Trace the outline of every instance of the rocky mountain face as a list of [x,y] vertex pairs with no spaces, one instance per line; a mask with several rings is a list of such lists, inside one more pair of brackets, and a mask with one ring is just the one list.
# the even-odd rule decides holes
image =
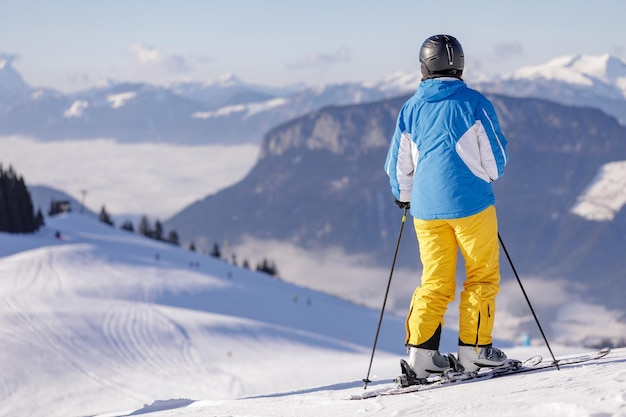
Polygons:
[[[183,239],[207,243],[227,241],[235,244],[246,236],[290,242],[309,250],[329,246],[339,246],[349,253],[367,254],[381,265],[387,266],[392,258],[400,224],[401,211],[395,206],[383,167],[390,136],[393,132],[397,113],[407,96],[367,104],[327,108],[298,118],[273,129],[265,136],[258,162],[245,179],[184,209],[166,222],[168,228],[177,230]],[[525,275],[535,274],[546,279],[566,279],[602,304],[622,309],[626,288],[622,283],[626,270],[623,254],[626,243],[626,210],[621,210],[612,221],[590,221],[570,212],[580,195],[592,182],[602,164],[626,159],[626,128],[599,110],[566,106],[543,100],[490,95],[499,115],[503,130],[508,140],[511,159],[504,177],[495,183],[501,234],[518,271]],[[399,265],[414,265],[417,261],[417,246],[411,229],[407,228],[409,237],[404,238],[398,260]],[[504,257],[502,273],[511,274]]]

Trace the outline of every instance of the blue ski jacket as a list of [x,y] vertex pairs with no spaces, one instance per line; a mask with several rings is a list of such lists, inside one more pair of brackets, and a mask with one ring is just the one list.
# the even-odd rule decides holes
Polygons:
[[503,176],[508,157],[506,150],[507,141],[502,133],[493,105],[484,95],[470,88],[460,79],[448,77],[425,80],[421,82],[416,92],[404,105],[399,113],[395,130],[385,163],[385,170],[390,179],[391,190],[397,200],[411,203],[410,213],[415,218],[424,220],[462,218],[476,214],[496,203],[491,182]]

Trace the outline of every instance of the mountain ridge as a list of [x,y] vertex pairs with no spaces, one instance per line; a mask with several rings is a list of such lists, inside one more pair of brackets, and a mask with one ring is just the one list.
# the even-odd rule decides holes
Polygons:
[[569,105],[598,108],[610,115],[616,117],[621,124],[626,124],[626,63],[621,59],[609,54],[604,54],[599,56],[578,54],[559,57],[541,65],[521,68],[494,81],[484,81],[477,84],[479,88],[487,92],[509,95],[517,97],[532,97],[541,98]]
[[[342,83],[320,86],[297,85],[281,87],[271,87],[249,84],[230,74],[209,82],[182,82],[159,86],[142,83],[110,80],[106,85],[68,94],[53,90],[30,87],[12,66],[12,55],[0,54],[3,64],[0,74],[0,135],[28,135],[43,141],[108,137],[121,142],[165,142],[185,144],[219,144],[260,143],[265,132],[279,124],[329,105],[344,105],[366,103],[411,93],[420,82],[419,69],[411,73],[396,72],[377,82]],[[473,74],[469,68],[466,76],[470,86],[492,93],[543,98],[571,105],[597,107],[626,124],[626,63],[615,56],[605,55],[581,55],[560,57],[540,66],[523,68],[489,81],[480,74]],[[121,93],[132,94],[133,98],[121,101],[110,98]],[[70,111],[75,104],[80,111]]]

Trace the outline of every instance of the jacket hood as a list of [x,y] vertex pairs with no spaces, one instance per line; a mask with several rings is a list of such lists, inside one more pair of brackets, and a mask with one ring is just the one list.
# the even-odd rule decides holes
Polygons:
[[421,82],[417,90],[418,97],[428,102],[433,102],[441,100],[457,92],[459,89],[466,88],[466,83],[460,79],[454,78],[437,78],[433,79],[428,79]]

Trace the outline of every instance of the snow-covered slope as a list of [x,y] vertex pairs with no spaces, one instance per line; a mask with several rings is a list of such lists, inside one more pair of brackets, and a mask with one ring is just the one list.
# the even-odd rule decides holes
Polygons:
[[602,221],[611,221],[626,203],[626,161],[617,161],[605,164],[599,169],[596,177],[580,197],[571,211],[580,216],[589,220]]
[[[564,410],[571,415],[618,415],[626,408],[626,399],[621,388],[626,377],[626,350],[620,350],[598,363],[584,367],[510,378],[385,399],[346,401],[349,396],[362,390],[379,312],[231,265],[223,261],[112,228],[81,214],[67,214],[47,219],[47,226],[35,235],[0,235],[0,416],[116,416],[136,414],[199,416],[286,416],[405,415],[411,413],[449,415],[520,415],[552,416]],[[403,318],[386,314],[370,378],[374,388],[397,375],[398,358],[403,356]],[[549,355],[543,346],[506,348],[511,357],[524,357],[536,354]],[[456,334],[445,329],[441,349],[449,352],[455,348]],[[588,350],[558,346],[552,346],[558,356]]]
[[248,417],[297,417],[398,416],[511,417],[573,417],[626,416],[626,394],[623,389],[626,373],[626,349],[620,349],[599,361],[582,366],[507,377],[403,395],[364,400],[347,401],[351,395],[363,393],[362,383],[357,381],[281,394],[222,401],[197,401],[188,405],[182,399],[152,403],[137,411],[139,413],[148,413],[169,408],[175,409],[148,415],[195,417],[219,416]]
[[[89,415],[110,410],[133,409],[156,400],[182,397],[194,399],[224,399],[330,383],[364,374],[378,316],[377,312],[316,292],[290,285],[266,275],[238,268],[228,263],[107,226],[87,216],[69,214],[47,219],[47,227],[34,235],[0,235],[0,416],[59,416]],[[378,354],[381,360],[395,356],[384,351],[402,352],[403,320],[388,315]],[[323,365],[333,367],[333,374],[319,372]]]

